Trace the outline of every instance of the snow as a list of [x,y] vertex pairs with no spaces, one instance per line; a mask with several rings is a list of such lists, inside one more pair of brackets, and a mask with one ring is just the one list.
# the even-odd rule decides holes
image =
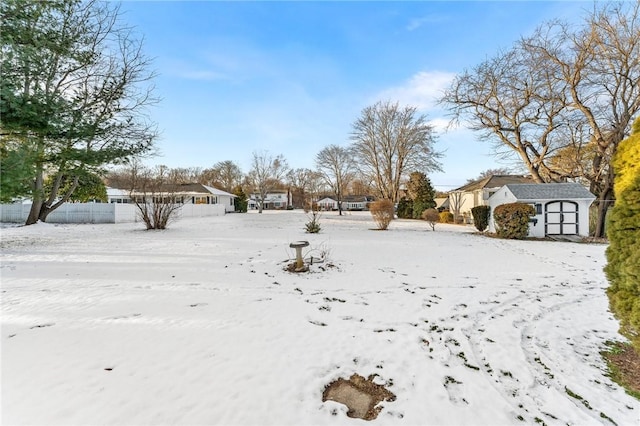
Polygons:
[[[434,233],[424,221],[395,220],[388,231],[377,231],[368,212],[321,215],[321,234],[305,234],[303,224],[310,219],[302,211],[266,212],[180,220],[164,231],[144,231],[141,224],[45,225],[0,228],[2,249],[1,286],[2,424],[93,425],[217,424],[222,425],[363,425],[366,421],[346,417],[346,407],[333,401],[322,402],[323,387],[339,377],[377,374],[376,383],[384,384],[398,398],[386,403],[374,424],[387,425],[611,424],[628,425],[640,423],[640,403],[606,377],[606,368],[599,354],[607,340],[620,339],[605,293],[605,245],[542,241],[507,241],[477,235],[472,227],[438,224]],[[315,262],[308,274],[293,274],[284,269],[296,256],[289,243],[308,239],[305,256],[326,257],[323,263]]]

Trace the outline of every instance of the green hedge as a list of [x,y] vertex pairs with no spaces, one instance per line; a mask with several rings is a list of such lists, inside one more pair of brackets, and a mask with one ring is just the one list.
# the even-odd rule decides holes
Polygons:
[[496,206],[494,213],[494,219],[496,227],[496,233],[500,238],[513,239],[523,239],[528,236],[529,228],[529,218],[535,215],[535,209],[531,204],[513,203]]
[[607,231],[610,244],[606,252],[608,263],[605,268],[605,272],[610,283],[607,293],[610,301],[611,310],[620,322],[620,332],[631,341],[636,351],[640,352],[640,173],[635,179],[618,197],[613,208],[609,214]]

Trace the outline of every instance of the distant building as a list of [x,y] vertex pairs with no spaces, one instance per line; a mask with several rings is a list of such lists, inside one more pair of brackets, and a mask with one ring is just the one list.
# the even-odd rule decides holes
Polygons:
[[589,208],[596,197],[582,185],[577,183],[539,183],[537,184],[507,184],[495,191],[489,199],[488,204],[490,208],[489,232],[495,232],[495,224],[493,218],[493,211],[500,205],[510,203],[523,203],[530,204],[536,209],[536,214],[530,219],[529,230],[529,236],[534,237],[559,236],[589,236]]
[[458,208],[458,213],[469,220],[471,217],[471,209],[476,206],[487,205],[489,197],[495,193],[501,187],[508,184],[535,184],[535,182],[530,176],[514,175],[493,175],[471,182],[449,192],[449,211],[454,212]]

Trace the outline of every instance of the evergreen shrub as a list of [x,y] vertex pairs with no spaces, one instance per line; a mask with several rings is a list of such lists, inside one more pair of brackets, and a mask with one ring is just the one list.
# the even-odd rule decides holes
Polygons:
[[320,216],[320,212],[316,211],[312,211],[308,216],[310,220],[309,222],[305,223],[305,229],[307,233],[318,233],[321,231],[320,220],[319,222]]
[[632,135],[621,142],[612,162],[615,174],[614,189],[616,201],[608,216],[607,235],[610,243],[606,251],[606,255],[608,263],[605,267],[605,272],[610,283],[607,293],[609,299],[611,311],[620,322],[620,332],[630,340],[636,352],[640,353],[640,117],[634,122]]
[[444,211],[439,214],[441,223],[453,223],[454,219],[454,214],[448,211]]
[[610,303],[610,308],[620,323],[620,333],[630,339],[636,351],[640,352],[640,172],[635,180],[618,197],[608,219],[608,236],[610,244],[606,252],[608,263],[605,268],[605,272],[610,283],[607,293]]
[[397,214],[398,218],[408,219],[412,219],[413,209],[413,201],[406,197],[402,197],[399,201],[397,209]]
[[242,213],[246,213],[248,209],[248,198],[246,194],[240,185],[238,185],[233,189],[233,193],[236,197],[234,203],[234,211]]
[[379,230],[386,230],[394,217],[395,213],[394,203],[390,200],[386,199],[383,199],[372,202],[369,207],[372,216],[377,225]]
[[515,203],[510,203],[497,206],[494,211],[494,217],[497,235],[501,238],[512,239],[523,239],[528,235],[529,229],[529,217],[535,215],[535,209],[531,204]]
[[481,206],[476,206],[471,209],[472,214],[475,227],[478,231],[483,232],[487,229],[489,223],[490,211],[490,206],[480,205]]

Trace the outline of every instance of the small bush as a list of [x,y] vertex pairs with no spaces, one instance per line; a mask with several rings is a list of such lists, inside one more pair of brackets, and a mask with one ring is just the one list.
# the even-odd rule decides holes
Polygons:
[[427,221],[430,225],[432,229],[432,231],[435,231],[435,226],[440,220],[440,216],[439,212],[435,209],[434,208],[430,208],[425,210],[424,210],[422,214],[422,219]]
[[440,222],[443,223],[453,223],[454,219],[454,214],[448,211],[444,211],[440,213],[439,212]]
[[483,232],[487,229],[489,221],[490,213],[490,206],[481,205],[481,206],[472,207],[471,211],[476,229],[481,232]]
[[535,209],[531,204],[515,203],[510,203],[497,206],[494,211],[494,218],[496,226],[496,233],[500,238],[513,239],[523,239],[528,235],[529,229],[529,217],[535,215]]
[[320,212],[315,210],[310,212],[308,216],[310,220],[310,221],[305,224],[305,229],[307,233],[319,233],[321,230],[320,221],[319,223],[320,216]]
[[373,218],[377,225],[379,230],[386,230],[393,219],[395,214],[394,203],[390,200],[384,199],[370,203],[370,211]]

